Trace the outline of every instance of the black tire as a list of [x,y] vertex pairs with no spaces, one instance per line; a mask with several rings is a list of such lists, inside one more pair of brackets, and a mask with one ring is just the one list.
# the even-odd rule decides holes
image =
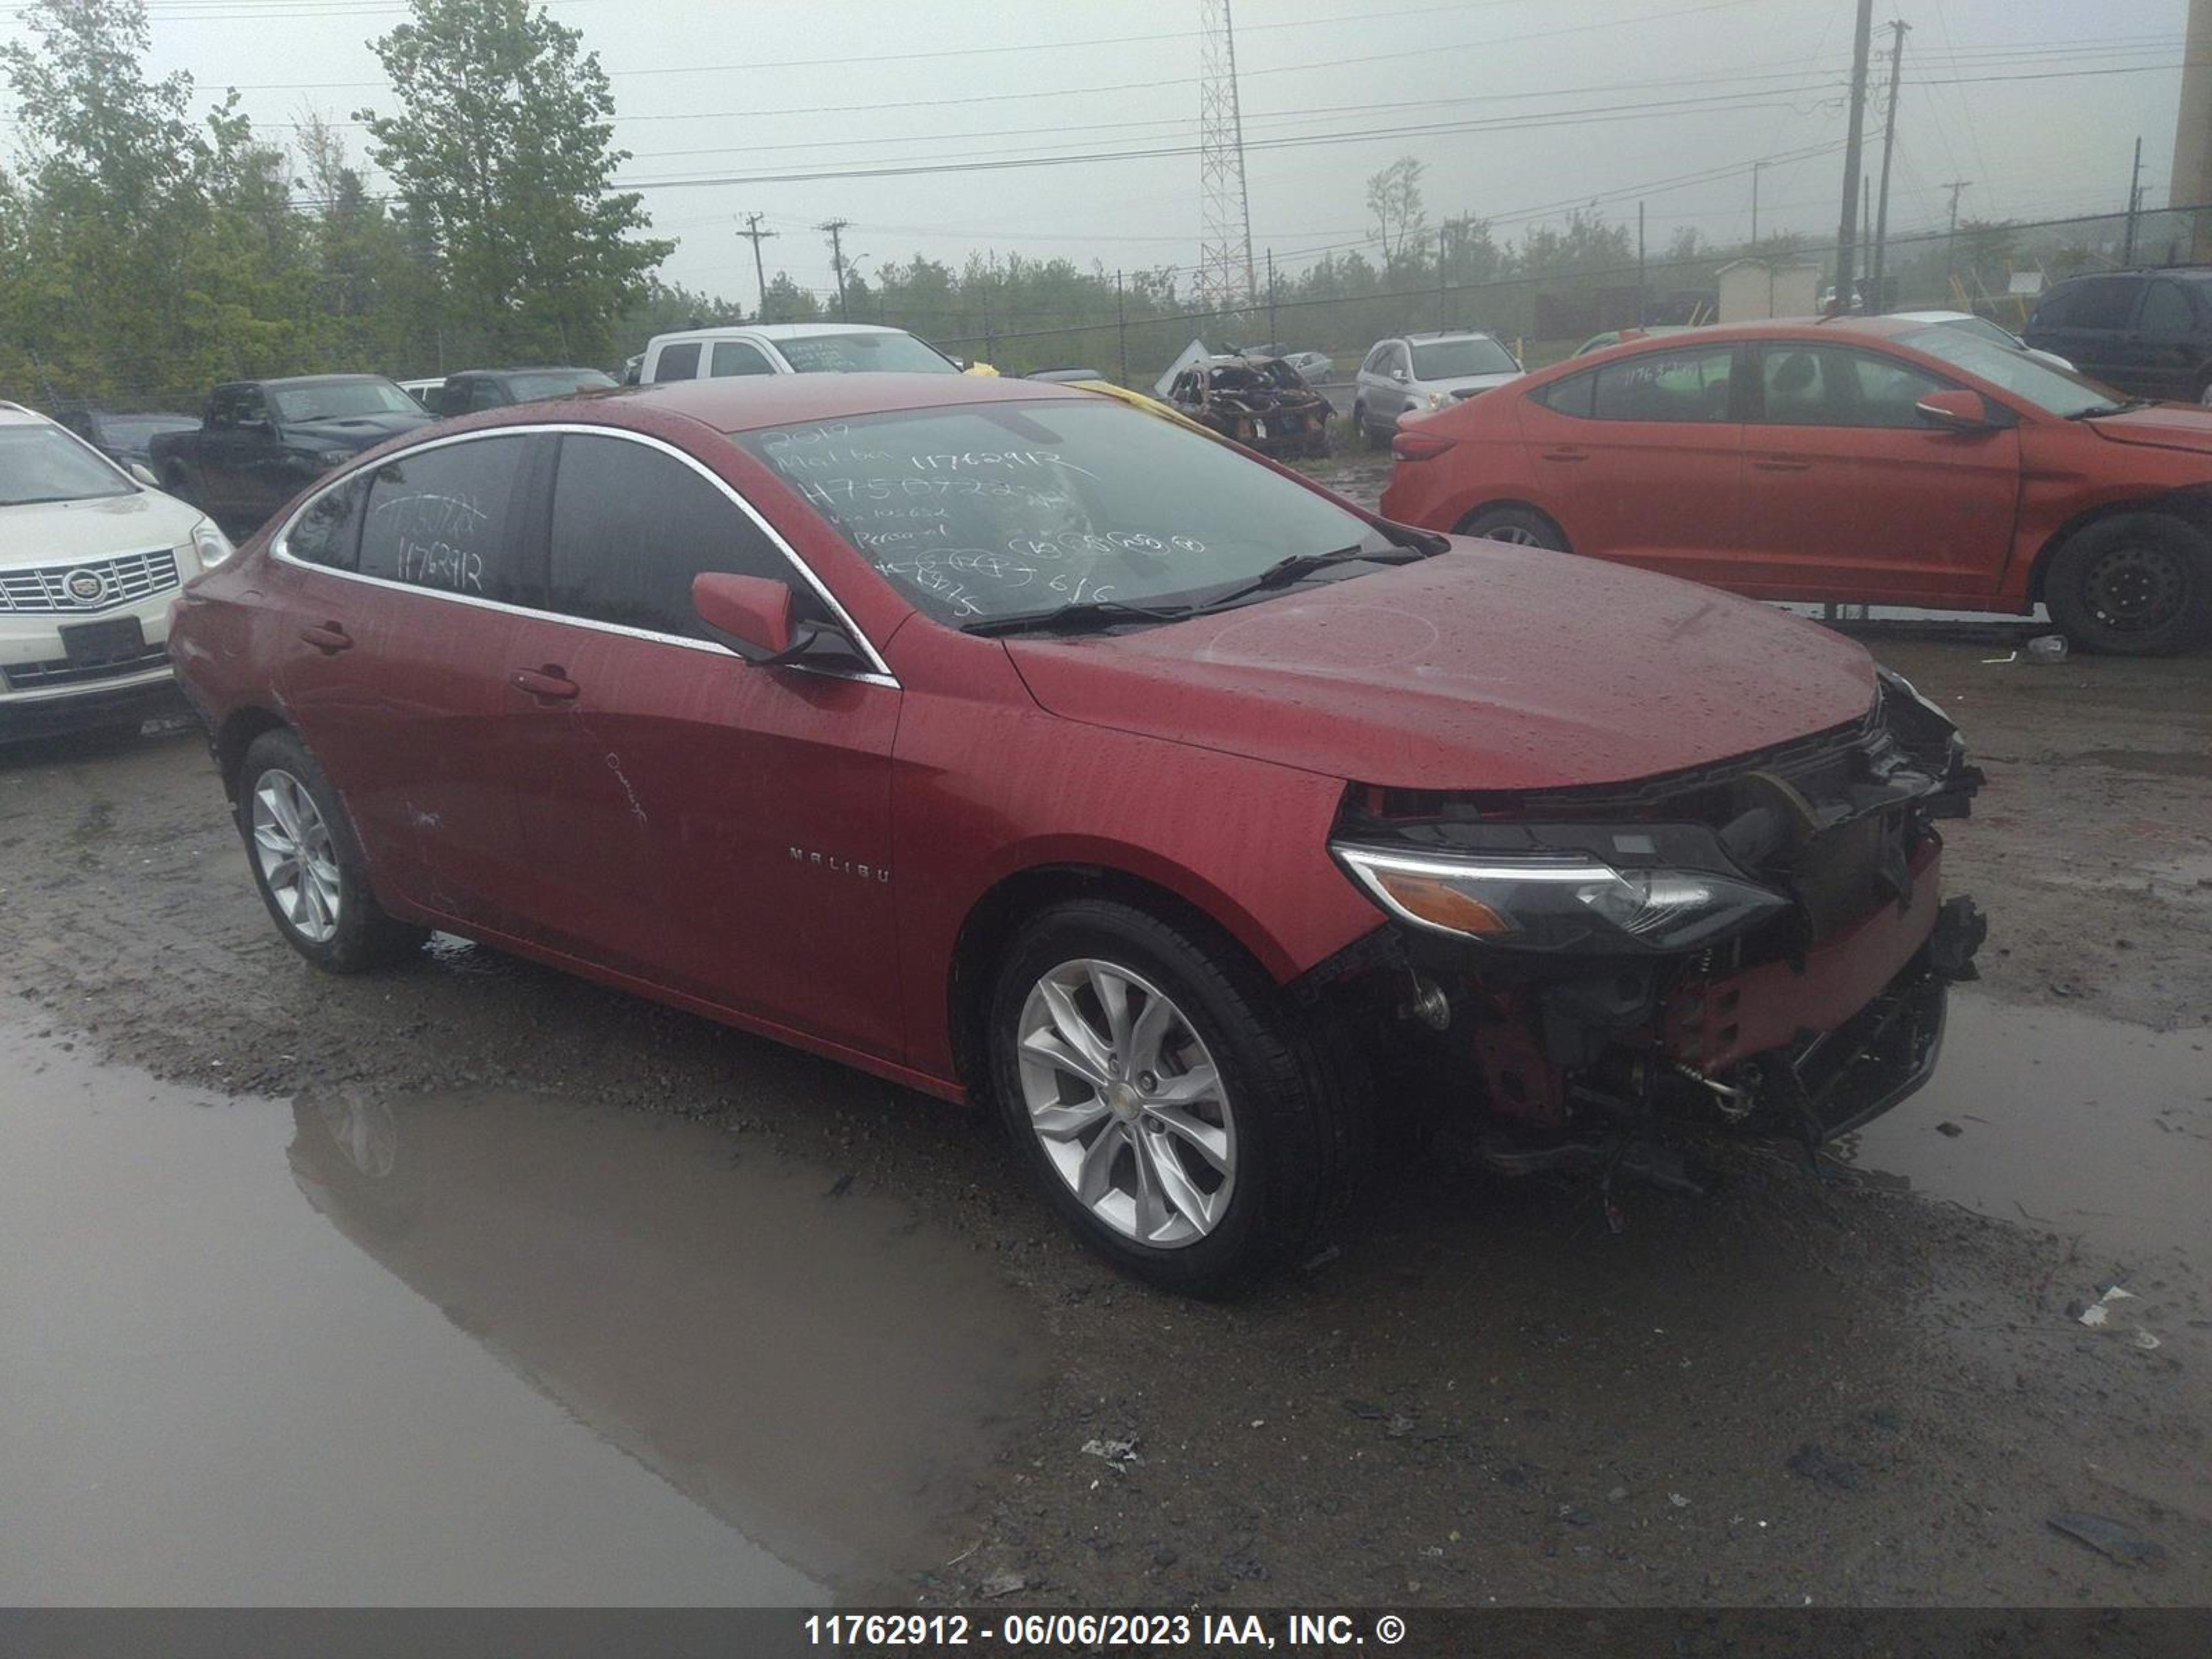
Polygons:
[[[1230,1295],[1280,1263],[1300,1260],[1346,1207],[1370,1150],[1370,1084],[1346,1043],[1309,1014],[1290,1009],[1275,987],[1229,942],[1200,936],[1144,910],[1111,900],[1081,900],[1055,905],[1036,915],[1011,941],[993,984],[984,1018],[990,1092],[1022,1158],[1064,1221],[1091,1249],[1132,1275],[1171,1291],[1206,1297]],[[1234,1178],[1225,1208],[1204,1236],[1170,1249],[1143,1243],[1094,1214],[1054,1165],[1029,1117],[1017,1055],[1022,1013],[1033,987],[1058,966],[1085,959],[1109,963],[1159,987],[1210,1054],[1234,1113]]]
[[1565,538],[1556,525],[1545,515],[1526,507],[1498,506],[1478,510],[1461,524],[1458,534],[1509,542],[1517,544],[1558,551],[1568,551]]
[[1375,434],[1368,422],[1365,404],[1355,402],[1352,416],[1358,445],[1362,448],[1371,450],[1377,447]]
[[2149,656],[2188,650],[2212,640],[2212,539],[2191,522],[2154,511],[2131,511],[2096,520],[2069,538],[2054,555],[2045,576],[2044,592],[2052,619],[2062,631],[2083,648],[2106,654]]
[[[248,748],[240,768],[235,812],[254,883],[279,931],[294,949],[314,965],[336,973],[357,973],[392,965],[414,956],[428,936],[428,929],[390,919],[378,905],[370,888],[359,842],[337,793],[297,734],[282,728],[263,732]],[[257,794],[276,774],[292,779],[309,798],[328,833],[328,846],[337,869],[337,899],[333,929],[326,938],[313,938],[297,923],[271,884],[257,842],[254,818]]]

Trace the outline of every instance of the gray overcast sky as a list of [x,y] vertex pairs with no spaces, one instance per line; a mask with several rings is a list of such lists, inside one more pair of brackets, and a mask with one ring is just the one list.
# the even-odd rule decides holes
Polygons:
[[[1632,224],[1640,193],[1656,247],[1685,223],[1725,239],[1749,230],[1750,162],[1839,143],[1854,0],[1237,0],[1236,19],[1253,238],[1288,268],[1364,235],[1364,179],[1401,153],[1421,157],[1431,222],[1462,210],[1492,218],[1502,240],[1583,202]],[[552,0],[612,73],[629,179],[658,181],[1194,146],[1199,111],[1197,0],[1056,0],[1020,6],[964,0]],[[1961,211],[1977,216],[2051,216],[2122,206],[2131,143],[2144,138],[2147,204],[2166,199],[2186,0],[1879,0],[1875,19],[1910,22],[1891,221],[1907,230],[1942,222],[1948,179],[1972,179]],[[752,304],[750,250],[733,232],[743,211],[765,214],[769,266],[821,291],[834,281],[817,221],[842,216],[863,270],[919,252],[954,264],[990,248],[1127,266],[1193,264],[1200,227],[1198,160],[1182,154],[1021,169],[655,187],[646,192],[657,231],[681,239],[665,275]],[[365,41],[405,15],[386,0],[151,0],[156,70],[190,70],[205,104],[232,84],[271,138],[307,107],[341,118],[392,98]],[[1841,162],[1832,149],[1763,169],[1761,228],[1833,233]],[[15,0],[0,0],[0,33],[20,33]],[[1274,142],[1338,133],[1367,135],[1314,145]]]

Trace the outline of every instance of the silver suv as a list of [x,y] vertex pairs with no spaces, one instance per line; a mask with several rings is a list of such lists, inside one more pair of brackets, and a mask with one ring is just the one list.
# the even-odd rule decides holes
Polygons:
[[1356,381],[1353,417],[1360,439],[1371,444],[1389,444],[1401,414],[1426,414],[1518,377],[1525,371],[1512,352],[1492,336],[1477,331],[1414,332],[1377,342],[1363,362]]

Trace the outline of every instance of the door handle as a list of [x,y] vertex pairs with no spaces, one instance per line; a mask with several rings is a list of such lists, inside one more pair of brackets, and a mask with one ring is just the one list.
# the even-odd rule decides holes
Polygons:
[[300,639],[329,656],[350,648],[354,642],[340,624],[335,622],[326,623],[305,628],[300,631]]
[[1812,462],[1786,457],[1775,456],[1754,459],[1752,465],[1759,470],[1780,472],[1793,472],[1810,470]]
[[579,694],[580,689],[577,684],[567,678],[563,670],[555,665],[547,665],[538,670],[514,670],[509,675],[510,684],[536,698],[551,701],[574,700]]
[[1541,452],[1541,458],[1547,460],[1559,462],[1578,462],[1587,459],[1589,452],[1577,448],[1559,448]]

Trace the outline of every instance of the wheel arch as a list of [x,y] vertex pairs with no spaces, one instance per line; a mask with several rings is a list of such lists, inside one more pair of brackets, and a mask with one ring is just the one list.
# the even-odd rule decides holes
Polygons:
[[237,709],[224,718],[216,730],[215,749],[219,774],[228,799],[234,804],[238,798],[240,776],[246,752],[255,740],[270,730],[292,729],[290,722],[272,709],[257,705]]
[[1145,911],[1240,956],[1271,981],[1280,983],[1295,971],[1282,961],[1282,950],[1222,895],[1212,904],[1118,864],[1070,859],[1031,865],[1001,878],[972,904],[956,937],[946,981],[946,1014],[956,1074],[974,1090],[982,1078],[983,1024],[992,973],[1008,941],[1027,918],[1052,904],[1079,899],[1113,899]]
[[2027,598],[2029,605],[2046,600],[2045,586],[2049,568],[2058,552],[2069,540],[2096,523],[2120,514],[2136,512],[2158,512],[2178,517],[2209,536],[2212,536],[2212,483],[2189,486],[2157,494],[2105,501],[2076,514],[2046,537],[2038,550],[2032,567]]

